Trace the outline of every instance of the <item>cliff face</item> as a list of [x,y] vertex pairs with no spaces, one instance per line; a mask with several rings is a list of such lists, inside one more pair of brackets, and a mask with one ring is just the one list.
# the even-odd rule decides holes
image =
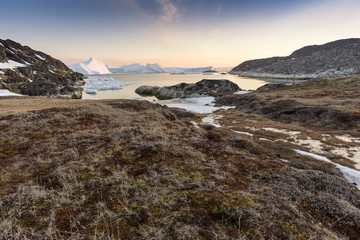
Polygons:
[[231,70],[231,73],[244,76],[261,77],[284,78],[295,78],[304,79],[325,77],[330,78],[341,77],[360,74],[360,39],[346,39],[332,42],[322,45],[318,45],[308,46],[295,51],[290,56],[284,57],[277,57],[262,59],[252,60],[244,62]]
[[83,75],[72,71],[62,62],[42,52],[34,50],[27,46],[23,46],[20,44],[11,40],[0,40],[0,88],[4,88],[17,93],[33,96],[45,96],[68,95],[76,98],[81,97],[81,91],[79,86],[83,84]]

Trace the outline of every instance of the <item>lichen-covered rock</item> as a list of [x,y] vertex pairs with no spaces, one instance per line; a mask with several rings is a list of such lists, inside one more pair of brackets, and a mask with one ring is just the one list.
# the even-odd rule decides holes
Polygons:
[[220,96],[233,93],[237,91],[241,90],[238,85],[228,80],[222,79],[211,80],[209,79],[204,79],[194,84],[181,83],[173,86],[160,87],[162,88],[156,87],[142,86],[136,89],[135,92],[141,95],[147,95],[154,96],[161,100],[166,99],[183,98],[187,98],[205,96]]
[[159,90],[160,87],[156,86],[141,86],[139,87],[134,91],[138,94],[144,96],[154,96],[157,90]]
[[17,93],[33,96],[55,96],[66,95],[70,97],[81,98],[81,87],[84,83],[82,74],[76,73],[71,70],[63,63],[59,60],[53,58],[45,53],[31,49],[30,47],[24,46],[11,40],[0,40],[0,88],[4,88]]

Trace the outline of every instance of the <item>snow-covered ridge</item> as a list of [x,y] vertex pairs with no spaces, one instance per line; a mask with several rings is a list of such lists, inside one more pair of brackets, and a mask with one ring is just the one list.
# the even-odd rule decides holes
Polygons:
[[107,74],[110,74],[110,71],[108,69],[105,65],[105,64],[100,61],[96,60],[91,57],[86,61],[82,62],[73,64],[69,64],[68,67],[74,71],[77,72],[81,73],[85,75]]

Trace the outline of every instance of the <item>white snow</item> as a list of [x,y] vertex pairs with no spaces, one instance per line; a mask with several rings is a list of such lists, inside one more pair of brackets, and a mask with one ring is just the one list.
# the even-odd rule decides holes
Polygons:
[[11,60],[7,61],[9,62],[0,63],[0,69],[13,69],[19,67],[27,67],[27,65]]
[[212,125],[216,127],[221,127],[221,125],[217,123],[214,122],[217,120],[217,119],[222,117],[223,116],[215,115],[209,114],[211,115],[209,115],[206,117],[202,119],[202,123]]
[[1,46],[5,48],[5,47],[1,42],[0,44]]
[[35,54],[36,57],[44,61],[47,59],[37,54]]
[[242,91],[244,90],[236,92],[233,94],[240,95],[245,94],[251,92],[249,91]]
[[4,74],[6,72],[4,72],[0,70],[0,74]]
[[30,79],[26,79],[30,82],[34,82]]
[[24,96],[22,95],[18,94],[8,91],[10,90],[4,89],[0,89],[0,96]]
[[264,138],[259,138],[259,141],[268,141],[272,142],[274,141]]
[[245,135],[252,137],[253,137],[254,134],[248,132],[244,132],[238,131],[233,130],[233,132],[240,134]]
[[355,183],[358,189],[360,190],[360,171],[355,170],[347,167],[345,167],[337,163],[332,162],[332,161],[325,157],[311,153],[299,150],[294,149],[294,151],[301,155],[308,156],[318,160],[327,162],[331,163],[337,167],[343,174],[344,178],[348,180],[349,182],[354,183]]
[[88,75],[106,74],[110,74],[111,73],[107,68],[103,62],[102,64],[102,62],[92,58],[91,56],[87,61],[79,63],[71,64],[68,65],[69,68],[76,72],[83,73],[81,74]]
[[170,107],[182,108],[191,112],[193,112],[205,114],[211,113],[217,110],[221,109],[225,109],[235,108],[231,106],[229,106],[215,107],[213,101],[216,99],[213,97],[201,97],[197,98],[182,98],[167,100],[159,100],[155,102]]
[[119,80],[115,80],[111,77],[98,77],[92,76],[85,80],[86,84],[85,87],[84,92],[90,94],[95,94],[98,92],[96,91],[116,90],[122,89],[123,86],[128,85],[130,84],[126,83],[125,83]]
[[296,131],[291,131],[284,129],[278,129],[270,127],[264,127],[266,128],[261,128],[264,130],[273,132],[277,133],[281,133],[289,135],[297,135],[301,133],[302,132]]
[[344,135],[340,135],[334,136],[340,140],[342,140],[342,141],[350,143],[351,142],[355,142],[360,143],[360,139],[358,138],[353,137],[350,135],[346,134]]

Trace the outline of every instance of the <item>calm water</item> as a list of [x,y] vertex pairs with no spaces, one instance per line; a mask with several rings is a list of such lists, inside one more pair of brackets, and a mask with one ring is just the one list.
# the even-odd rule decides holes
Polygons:
[[202,80],[203,79],[227,79],[237,84],[241,89],[246,90],[254,90],[259,87],[267,83],[267,82],[263,80],[241,77],[234,75],[223,75],[219,73],[215,73],[212,75],[192,74],[182,75],[171,75],[168,73],[158,73],[142,74],[138,73],[136,74],[119,74],[103,75],[101,76],[111,77],[116,80],[119,80],[126,83],[129,83],[130,85],[123,86],[123,89],[119,90],[98,91],[97,94],[89,94],[83,93],[83,99],[135,99],[140,98],[148,100],[154,100],[154,97],[142,97],[135,93],[135,89],[140,86],[144,85],[155,86],[170,86],[175,85],[182,82],[189,83],[194,83]]

